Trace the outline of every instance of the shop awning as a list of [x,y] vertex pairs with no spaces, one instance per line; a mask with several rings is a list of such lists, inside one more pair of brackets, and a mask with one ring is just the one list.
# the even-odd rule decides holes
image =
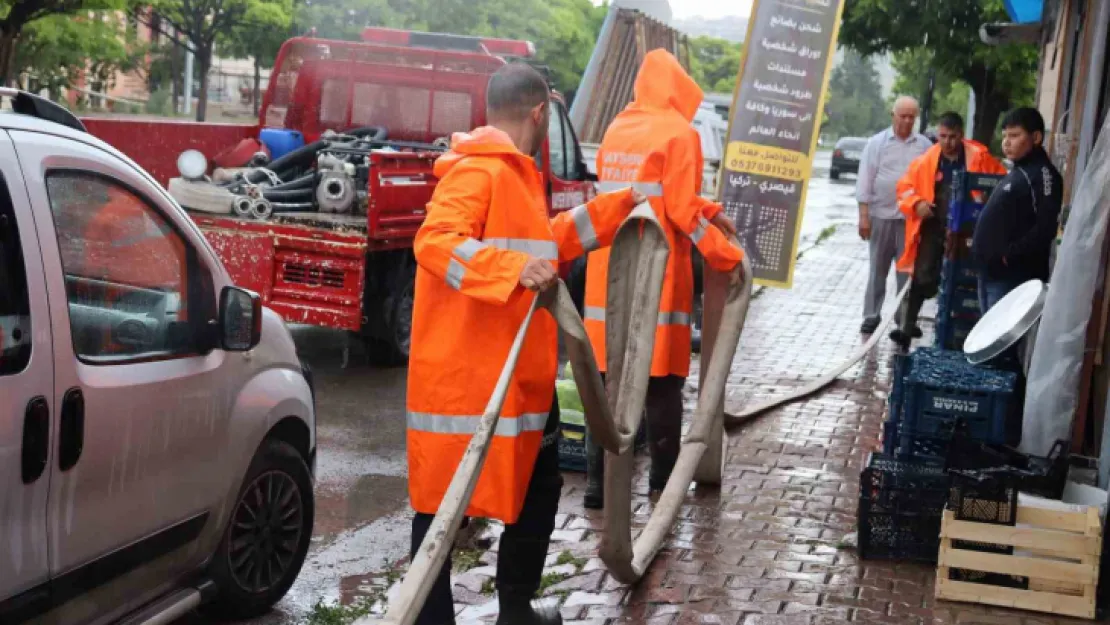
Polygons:
[[1006,10],[1013,22],[1020,24],[1040,23],[1044,8],[1044,0],[1004,0]]

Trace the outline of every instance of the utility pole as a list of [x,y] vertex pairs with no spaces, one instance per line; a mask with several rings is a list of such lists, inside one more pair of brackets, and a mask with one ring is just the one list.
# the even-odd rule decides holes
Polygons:
[[183,113],[187,115],[191,114],[192,106],[192,91],[193,75],[194,55],[191,48],[186,48],[185,67],[183,103]]

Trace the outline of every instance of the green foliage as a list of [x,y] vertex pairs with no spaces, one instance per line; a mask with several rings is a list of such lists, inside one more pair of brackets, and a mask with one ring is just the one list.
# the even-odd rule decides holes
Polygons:
[[137,39],[135,35],[116,14],[94,13],[78,17],[54,14],[29,23],[23,30],[11,64],[15,76],[25,75],[25,87],[36,91],[46,88],[54,98],[63,88],[71,86],[82,72],[86,72],[86,78],[94,90],[110,89],[117,72],[137,69],[146,49]]
[[242,19],[226,31],[219,33],[217,41],[220,47],[221,55],[237,58],[254,57],[259,67],[272,67],[280,47],[290,36],[293,17],[293,0],[269,0],[250,2]]
[[167,87],[160,87],[150,94],[146,103],[145,109],[148,114],[163,116],[170,116],[174,114],[172,99],[172,93]]
[[[910,95],[918,98],[922,98],[928,87],[932,53],[928,50],[921,48],[914,48],[893,54],[892,65],[897,73],[893,88],[894,93],[898,95]],[[962,79],[937,72],[935,79],[931,117],[934,121],[938,115],[951,111],[965,116],[971,87]]]
[[607,8],[595,5],[591,0],[306,0],[298,8],[294,21],[298,34],[314,29],[317,37],[350,40],[359,40],[362,29],[368,26],[380,26],[424,31],[530,40],[536,45],[538,61],[551,67],[555,87],[565,92],[575,90],[591,54]]
[[852,50],[846,50],[843,62],[834,69],[830,78],[826,110],[827,118],[822,127],[822,132],[835,137],[850,136],[867,137],[882,129],[890,121],[883,98],[878,74],[871,61]]
[[708,36],[689,38],[691,74],[706,93],[733,93],[738,75],[743,45]]
[[936,0],[846,0],[839,41],[866,55],[885,52],[900,52],[922,48],[931,55],[929,65],[949,81],[962,80],[976,93],[975,138],[988,143],[993,137],[999,114],[1032,96],[1036,80],[1038,49],[1031,45],[988,46],[980,41],[978,31],[982,23],[1009,21],[1001,0],[983,0],[976,2],[960,2]]

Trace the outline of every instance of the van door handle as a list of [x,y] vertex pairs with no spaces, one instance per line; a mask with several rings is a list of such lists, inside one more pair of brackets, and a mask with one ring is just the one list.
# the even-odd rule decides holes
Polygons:
[[63,397],[60,420],[59,443],[59,467],[62,472],[67,471],[77,464],[83,451],[85,404],[83,394],[79,388],[74,387],[68,390]]
[[24,484],[30,484],[36,481],[43,473],[48,463],[49,443],[49,407],[45,397],[40,396],[32,399],[26,408],[22,439],[22,480]]

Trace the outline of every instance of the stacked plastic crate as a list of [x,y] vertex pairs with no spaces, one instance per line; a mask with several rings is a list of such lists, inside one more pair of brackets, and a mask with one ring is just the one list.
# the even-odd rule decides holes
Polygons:
[[963,343],[980,316],[977,289],[977,274],[971,253],[972,236],[980,213],[991,191],[1001,181],[1002,176],[963,173],[956,179],[948,212],[948,230],[945,261],[943,265],[938,300],[938,310],[935,335],[937,348],[956,350],[962,349]]
[[939,527],[947,496],[948,476],[946,469],[962,463],[953,463],[950,454],[957,443],[1012,444],[1020,416],[1019,380],[1016,373],[998,368],[970,365],[960,351],[922,348],[909,355],[895,357],[888,419],[884,424],[882,454],[873,454],[862,474],[859,507],[859,543],[862,558],[936,560]]

